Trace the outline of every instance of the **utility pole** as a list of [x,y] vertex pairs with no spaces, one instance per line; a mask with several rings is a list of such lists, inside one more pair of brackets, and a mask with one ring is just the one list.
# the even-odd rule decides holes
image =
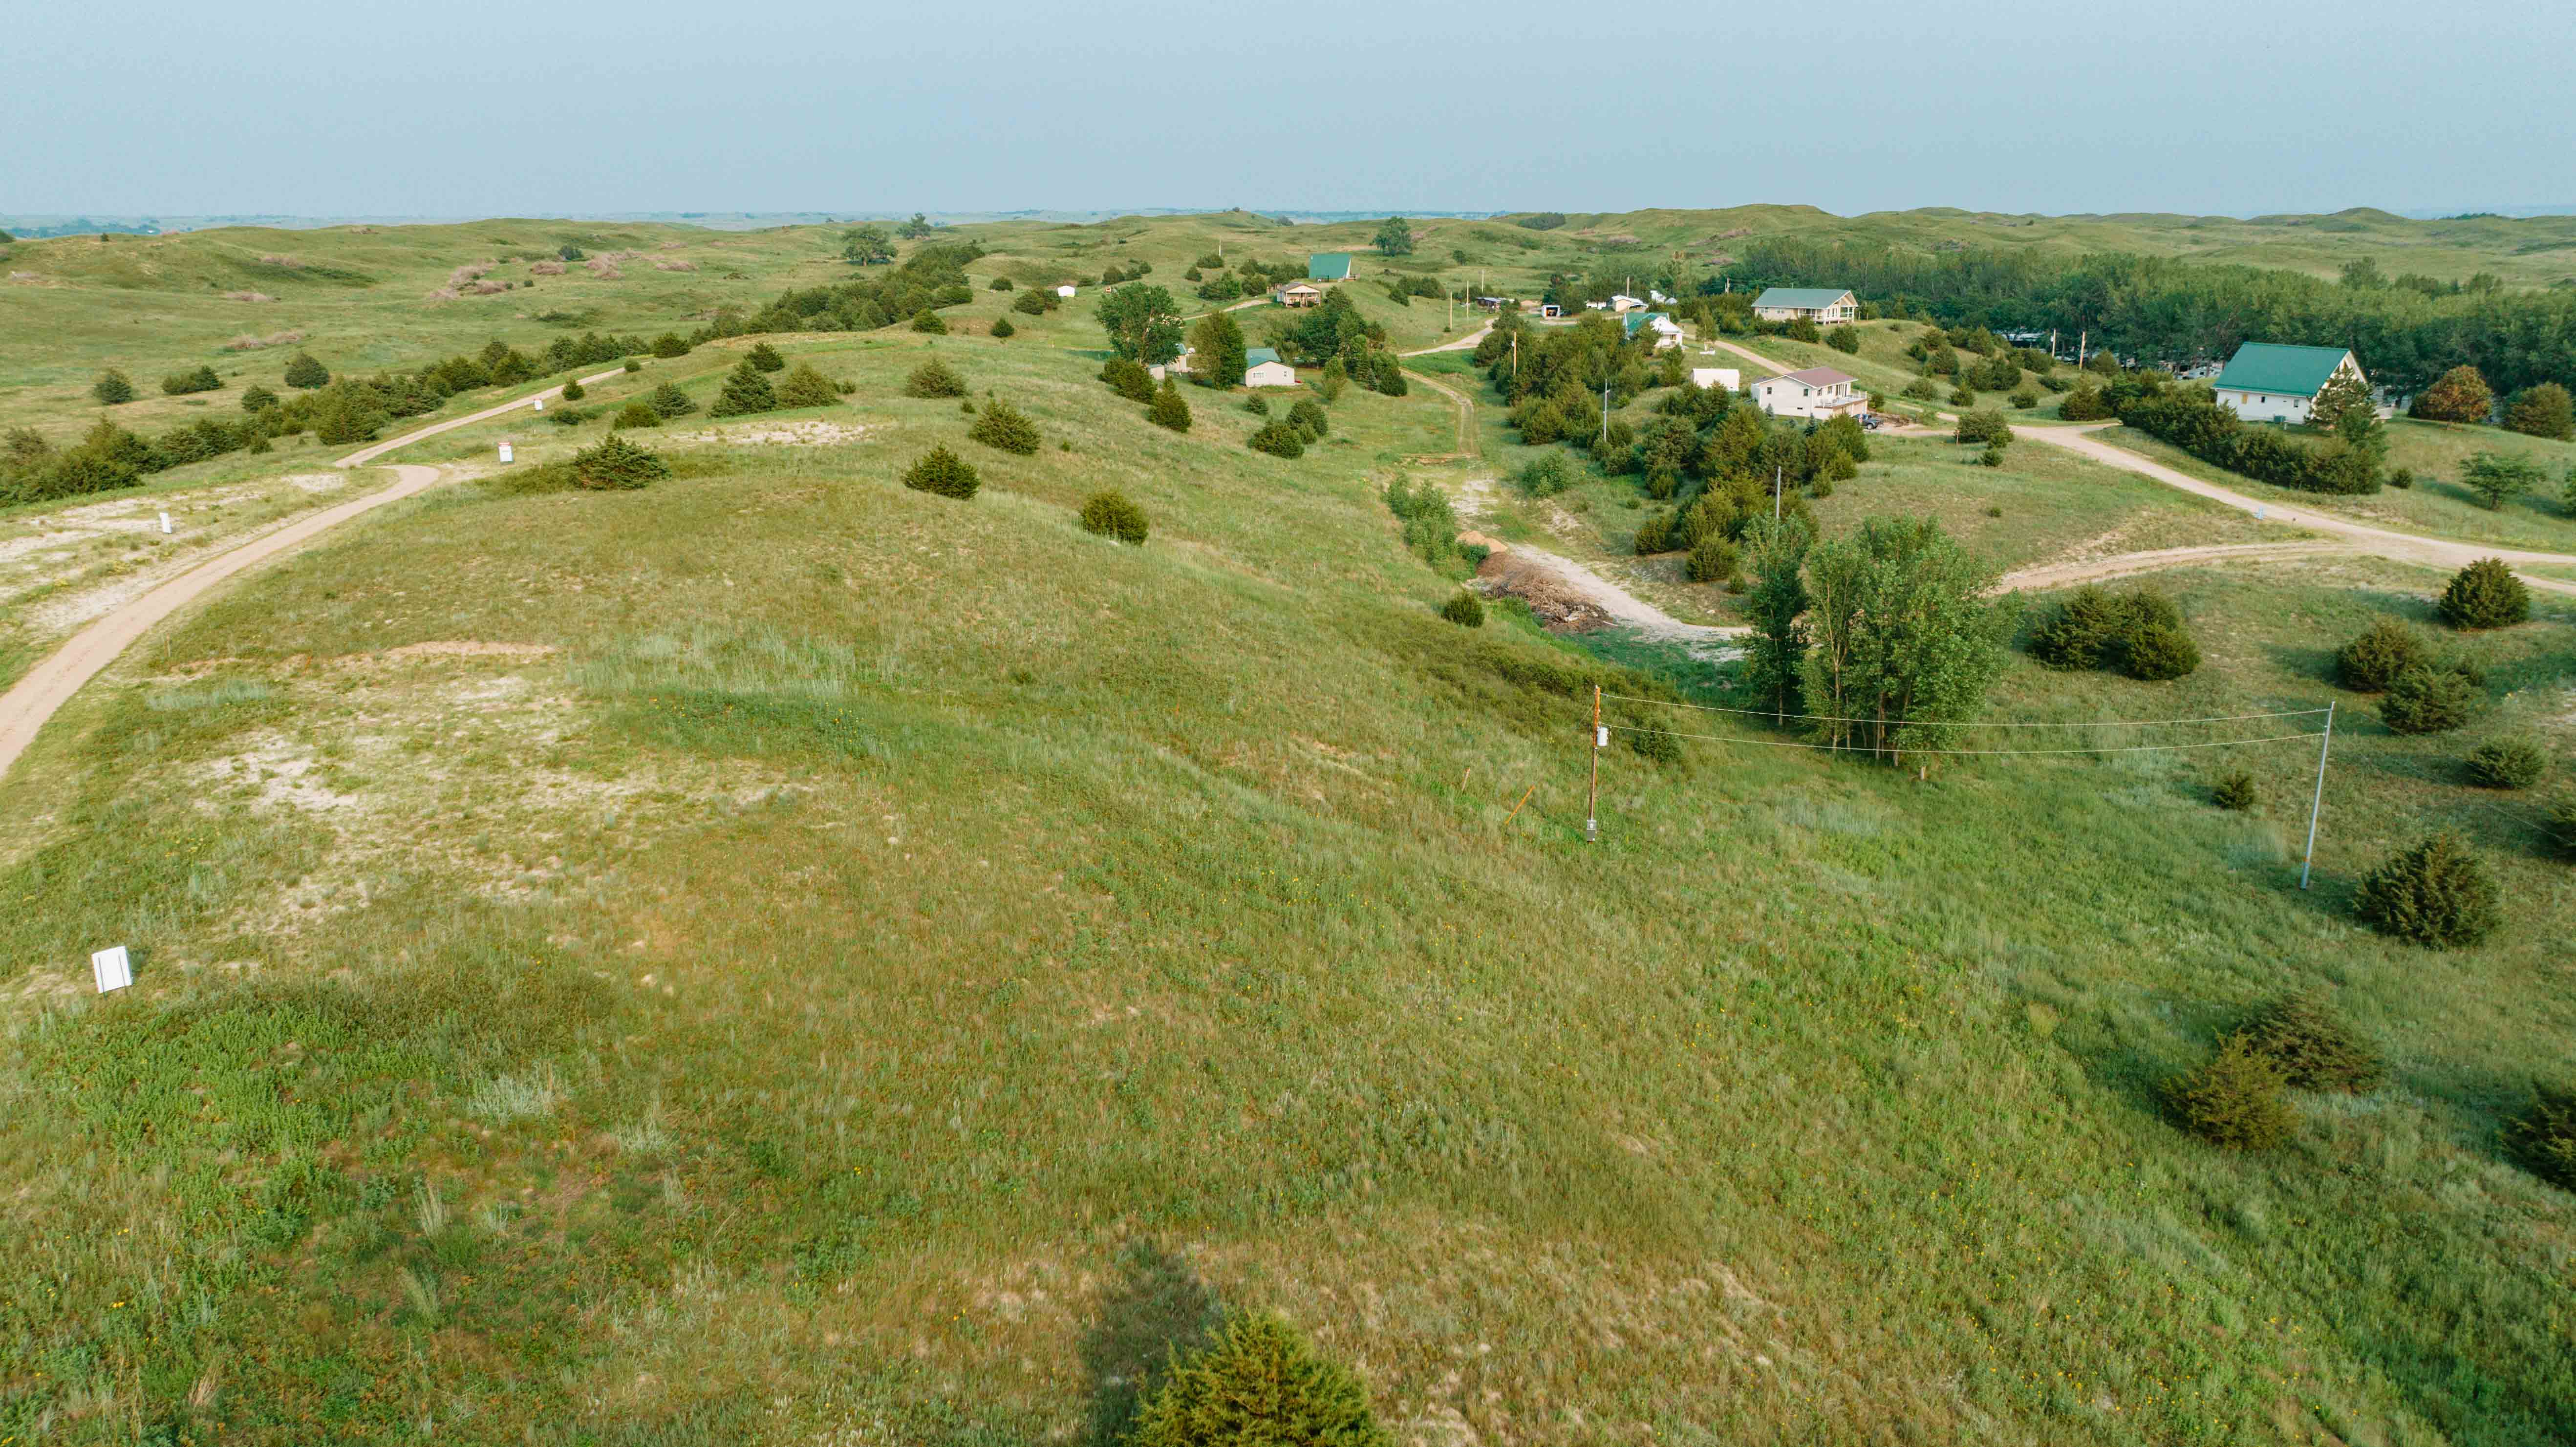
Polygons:
[[1590,781],[1588,790],[1586,834],[1587,842],[1597,842],[1597,792],[1599,756],[1607,741],[1607,730],[1601,724],[1601,687],[1595,684],[1595,710],[1593,724],[1593,745],[1590,762]]
[[1780,517],[1781,498],[1782,488],[1782,469],[1780,465],[1775,464],[1774,513],[1775,523]]
[[2312,803],[2311,819],[2302,871],[2301,886],[2302,890],[2308,889],[2321,807],[2322,793],[2333,725],[2335,701],[2330,700],[2325,727],[2321,742],[2318,772]]
[[2089,329],[2079,331],[2079,343],[2078,366],[2082,367],[2086,359],[2086,344],[2089,337]]
[[1603,402],[1601,438],[1606,442],[1609,423],[1610,399],[1610,380],[1605,376],[1603,387]]

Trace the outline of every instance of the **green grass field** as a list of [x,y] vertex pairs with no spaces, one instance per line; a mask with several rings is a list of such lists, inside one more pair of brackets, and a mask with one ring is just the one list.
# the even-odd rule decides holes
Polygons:
[[[2475,639],[2487,702],[2465,734],[2399,738],[2325,677],[2330,649],[2381,612],[2426,622],[2437,579],[2378,564],[2167,576],[2208,663],[2164,686],[2013,665],[1993,711],[2063,723],[2342,707],[2314,890],[2296,888],[2313,740],[2232,752],[2261,782],[2251,816],[2208,804],[2217,756],[2180,752],[1947,761],[1928,777],[1776,747],[1785,734],[1641,704],[1621,716],[1718,736],[1661,765],[1621,747],[1603,757],[1600,845],[1582,843],[1589,686],[1637,692],[1636,663],[1703,703],[1727,697],[1708,668],[1637,645],[1550,639],[1505,608],[1473,634],[1433,615],[1455,582],[1405,550],[1378,489],[1455,434],[1447,398],[1345,395],[1327,443],[1289,462],[1241,446],[1258,419],[1202,390],[1187,436],[1157,430],[1096,382],[1098,330],[1071,307],[999,343],[970,325],[1007,297],[979,295],[962,334],[775,338],[857,389],[841,407],[641,432],[679,474],[636,493],[528,492],[486,459],[505,435],[539,463],[600,435],[509,418],[416,449],[483,476],[377,513],[166,628],[75,701],[0,788],[0,1154],[15,1230],[0,1237],[0,1440],[1041,1443],[1114,1427],[1130,1380],[1206,1299],[1284,1310],[1367,1377],[1381,1415],[1415,1437],[1461,1419],[1484,1441],[2561,1442],[2576,1402],[2564,1322],[2571,1202],[2500,1159],[2497,1124],[2566,1053],[2571,875],[2537,848],[2523,801],[2462,786],[2457,757],[2486,737],[2539,732],[2564,774],[2570,615]],[[2190,500],[2029,446],[1990,472],[1942,442],[1896,440],[1818,515],[1933,511],[2002,560],[2234,535]],[[2265,997],[2320,988],[2392,1057],[2393,1083],[2369,1096],[2303,1098],[2295,1144],[2265,1156],[2216,1152],[2163,1122],[2154,1089]],[[2513,922],[2481,948],[2434,955],[2361,932],[2347,911],[2360,872],[2433,826],[2462,827],[2505,881]],[[1027,458],[978,446],[957,403],[902,397],[904,374],[932,354],[1034,417],[1046,442]],[[936,442],[984,469],[968,503],[904,490],[895,475]],[[1142,548],[1083,534],[1074,509],[1110,485],[1153,515]],[[138,989],[92,999],[80,957],[117,940],[136,947]],[[709,398],[733,343],[602,388],[603,400],[676,376]],[[1476,408],[1482,459],[1450,481],[1511,465],[1494,407]],[[1578,489],[1606,557],[1617,491]],[[748,441],[814,422],[814,445]],[[1035,268],[1052,231],[1013,238]]]

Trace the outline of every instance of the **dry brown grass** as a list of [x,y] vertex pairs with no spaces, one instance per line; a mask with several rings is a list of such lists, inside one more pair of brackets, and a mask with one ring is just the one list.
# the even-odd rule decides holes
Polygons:
[[541,260],[532,264],[529,268],[531,275],[563,275],[567,271],[565,266],[561,261]]
[[668,260],[656,260],[654,264],[657,270],[669,272],[695,272],[698,268],[694,262],[683,259],[670,259]]
[[299,258],[285,254],[270,253],[261,255],[260,262],[292,270],[299,270],[304,265]]
[[253,290],[243,290],[223,293],[225,300],[249,303],[268,303],[276,301],[276,297]]
[[305,340],[307,333],[298,329],[290,329],[273,333],[263,337],[244,334],[238,335],[223,344],[221,349],[230,352],[242,352],[295,344]]
[[595,278],[605,280],[614,280],[622,278],[622,273],[612,258],[607,256],[591,257],[585,264],[587,270]]

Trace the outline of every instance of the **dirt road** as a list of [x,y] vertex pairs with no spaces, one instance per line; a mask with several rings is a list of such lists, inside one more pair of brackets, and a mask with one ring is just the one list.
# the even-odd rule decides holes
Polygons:
[[[203,561],[117,607],[82,629],[0,696],[0,779],[4,776],[53,714],[128,647],[159,623],[227,579],[289,551],[345,521],[438,484],[443,474],[436,467],[396,464],[397,482],[392,486],[292,521]],[[442,433],[492,419],[560,395],[559,386],[375,443],[337,461],[338,468],[356,468],[399,448]],[[622,367],[581,379],[585,386],[625,374]]]
[[[2491,556],[2522,569],[2535,565],[2576,566],[2576,555],[2515,549],[2495,545],[2459,542],[2372,526],[2322,511],[2262,501],[2219,484],[2211,483],[2093,437],[2100,427],[2016,426],[2015,437],[2055,447],[2269,520],[2339,539],[2345,552],[2365,552],[2389,559],[2452,571]],[[2318,550],[2243,544],[2236,548],[2182,549],[2133,556],[2147,558],[2171,555],[2174,561],[2156,566],[2177,566],[2212,558],[2267,559]],[[2576,584],[2524,573],[2518,573],[2531,588],[2576,597]],[[1714,345],[1775,371],[1782,365],[1721,338]],[[2080,581],[2083,576],[2117,576],[2113,574],[2085,574],[2060,581]]]
[[207,560],[118,607],[80,631],[0,697],[0,778],[5,774],[51,716],[85,684],[150,629],[227,578],[291,550],[336,525],[369,510],[418,493],[436,484],[442,476],[436,467],[395,466],[398,480],[393,486],[296,520]]
[[[2576,566],[2576,555],[2520,550],[2493,545],[2458,542],[2380,528],[2325,512],[2264,502],[2108,444],[2091,435],[2093,429],[2030,427],[2016,429],[2016,437],[2054,446],[2258,516],[2342,540],[2354,551],[2445,570],[2455,570],[2484,558],[2497,558],[2516,566],[2547,565]],[[2531,588],[2576,597],[2576,584],[2519,573]]]
[[1458,407],[1458,426],[1456,450],[1444,458],[1416,458],[1411,460],[1418,462],[1451,461],[1474,457],[1479,450],[1472,426],[1473,402],[1466,394],[1425,374],[1406,369],[1403,375],[1449,398]]
[[1492,323],[1488,322],[1474,333],[1456,340],[1399,354],[1406,357],[1419,356],[1451,351],[1472,350],[1493,330]]
[[2349,541],[2295,542],[2190,546],[2035,565],[2005,575],[1996,583],[1995,592],[2042,591],[2075,584],[2121,578],[2159,570],[2212,563],[2275,561],[2321,556],[2352,555],[2364,550]]
[[1516,543],[1489,560],[1485,572],[1495,573],[1503,591],[1516,591],[1509,583],[1509,572],[1520,567],[1535,568],[1550,576],[1560,587],[1606,614],[1614,624],[1633,630],[1649,640],[1682,643],[1704,654],[1711,648],[1725,649],[1752,631],[1749,627],[1696,625],[1682,622],[1583,565],[1562,556]]

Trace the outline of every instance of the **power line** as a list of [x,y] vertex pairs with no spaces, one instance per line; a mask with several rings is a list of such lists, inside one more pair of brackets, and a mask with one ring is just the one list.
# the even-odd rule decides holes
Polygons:
[[2031,749],[1942,749],[1915,747],[1874,747],[1741,738],[1728,736],[1685,733],[1620,724],[1604,725],[1610,731],[1704,740],[1728,744],[1852,753],[1887,753],[1908,755],[1979,756],[2050,755],[2087,755],[2119,752],[2174,751],[2218,748],[2325,737],[2322,731],[2252,738],[2160,745],[2105,746]]
[[1889,727],[1918,726],[2015,728],[2034,727],[2140,727],[2262,720],[2319,715],[2329,712],[2328,708],[2185,719],[2051,722],[2039,721],[1888,719],[1777,713],[1772,710],[1731,708],[1628,696],[1603,694],[1604,698],[1709,712],[1769,718],[1791,718],[1809,721],[1873,724],[1883,724]]

